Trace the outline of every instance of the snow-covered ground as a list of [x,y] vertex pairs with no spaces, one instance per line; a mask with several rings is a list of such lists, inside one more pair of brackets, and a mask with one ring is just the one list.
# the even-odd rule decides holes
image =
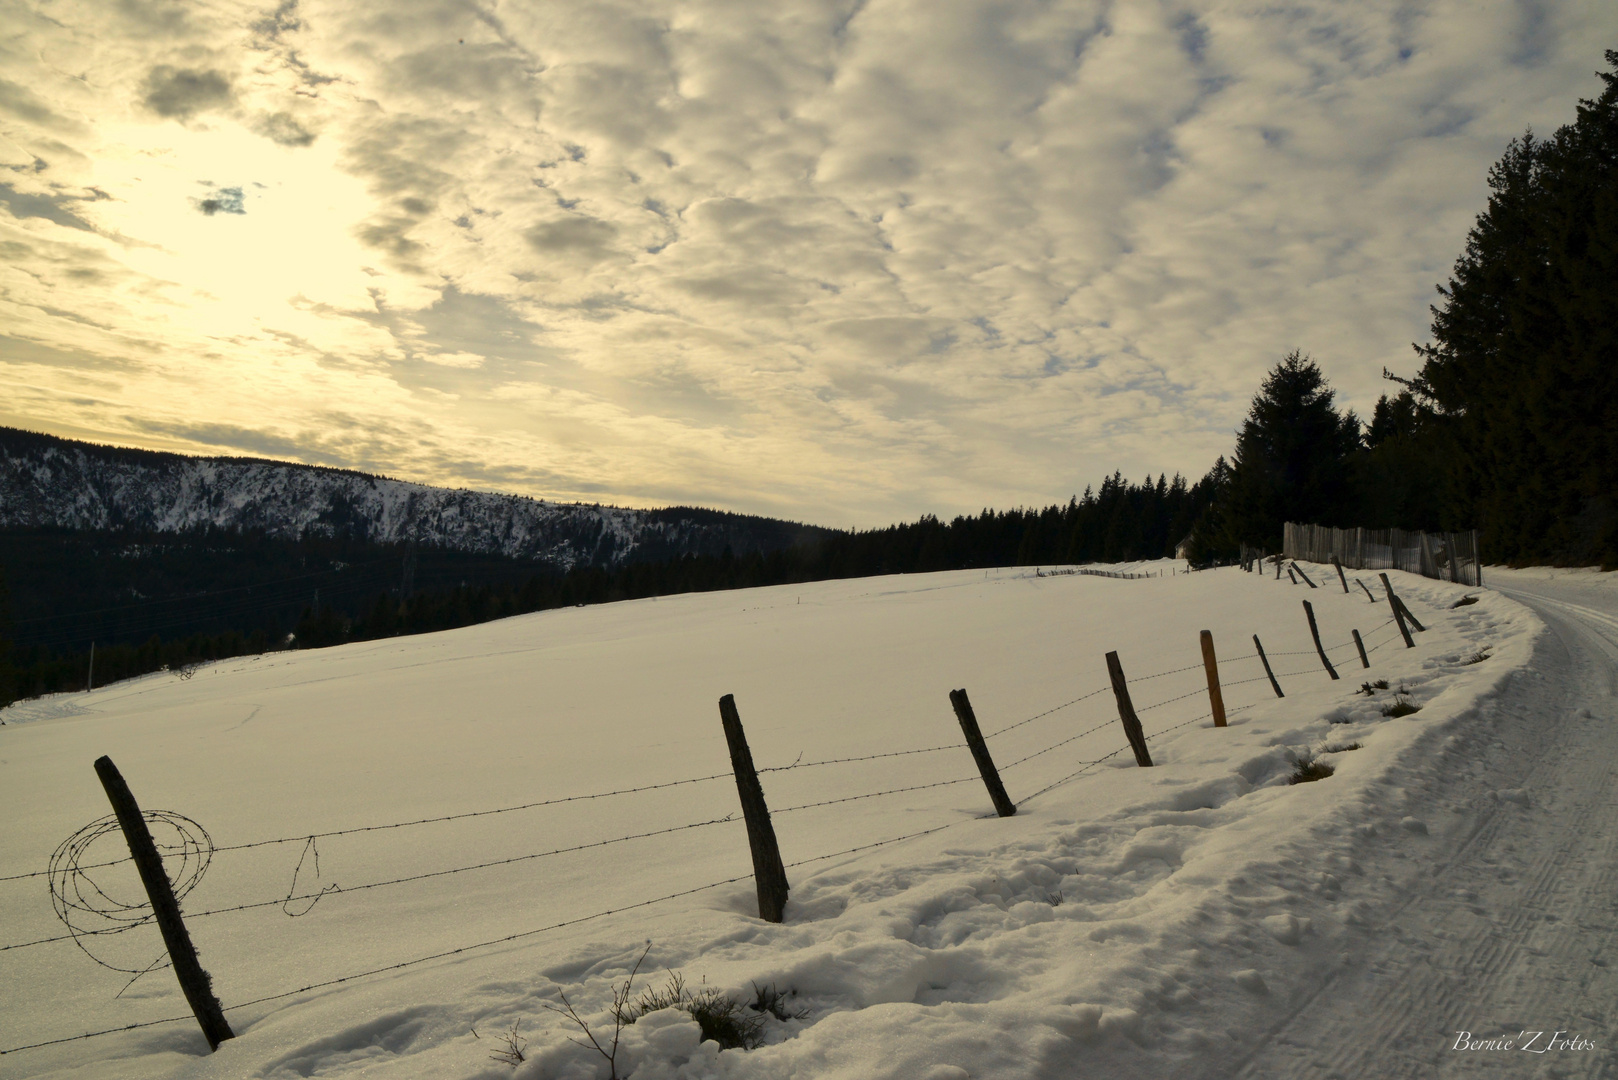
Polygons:
[[1445,841],[1418,867],[1402,862],[1399,848],[1367,843],[1357,857],[1362,872],[1392,885],[1380,904],[1363,912],[1366,940],[1343,964],[1289,1003],[1236,1072],[1242,1077],[1315,1076],[1374,1077],[1612,1077],[1618,1062],[1618,927],[1613,918],[1618,890],[1618,798],[1613,784],[1618,748],[1618,575],[1590,570],[1487,568],[1485,584],[1535,609],[1545,622],[1528,667],[1517,671],[1426,761],[1399,767],[1384,778],[1388,790],[1424,816]]
[[[1505,595],[1391,573],[1395,588],[1428,628],[1407,651],[1382,601],[1343,592],[1329,568],[1309,567],[1318,589],[1230,569],[1190,574],[1165,561],[1166,576],[1130,581],[1019,570],[912,575],[677,597],[542,613],[446,633],[232,661],[0,711],[0,879],[42,871],[61,841],[109,810],[90,763],[110,754],[145,808],[186,814],[220,849],[185,905],[190,930],[237,1036],[211,1055],[193,1021],[161,1024],[0,1055],[0,1076],[606,1078],[607,1063],[547,1008],[563,992],[600,1034],[614,987],[651,943],[638,987],[685,980],[750,998],[754,984],[793,991],[802,1019],[768,1020],[764,1047],[719,1052],[682,1013],[655,1014],[626,1029],[616,1068],[622,1078],[994,1078],[1228,1075],[1274,1050],[1273,1033],[1376,942],[1389,908],[1455,856],[1469,819],[1430,794],[1520,681],[1545,624]],[[0,951],[0,1050],[186,1014],[171,971],[129,980],[62,941]],[[772,812],[793,892],[783,925],[760,922],[716,700],[734,693]],[[63,934],[44,877],[0,880],[0,947]],[[1019,813],[994,818],[946,695],[966,687]],[[1123,740],[1102,657],[1118,650],[1157,765],[1139,769]],[[119,967],[143,968],[162,952],[154,927],[84,941],[89,951]],[[1214,635],[1231,726],[1212,729],[1198,643],[1202,628]],[[139,897],[128,862],[84,872],[113,898]],[[543,807],[304,840],[309,835],[538,803]],[[516,1071],[489,1058],[514,1023],[529,1043]],[[1300,600],[1312,602],[1339,681],[1316,658]],[[81,853],[81,865],[124,856],[116,832]],[[1335,767],[1324,781],[1289,785],[1300,758]],[[1276,699],[1253,651],[1261,637],[1287,697]],[[1350,639],[1355,628],[1373,651],[1364,671]],[[594,800],[582,795],[695,781]],[[1383,715],[1398,700],[1420,708],[1406,717]]]

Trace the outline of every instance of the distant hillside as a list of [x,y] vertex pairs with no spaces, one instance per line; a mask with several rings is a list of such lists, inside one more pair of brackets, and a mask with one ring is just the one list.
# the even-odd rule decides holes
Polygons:
[[416,544],[450,551],[531,561],[562,571],[582,566],[610,567],[687,555],[747,554],[780,550],[829,536],[833,531],[779,520],[684,507],[650,510],[550,502],[531,498],[431,487],[352,471],[250,458],[202,457],[103,446],[0,427],[0,529],[52,529],[149,534],[182,533],[208,528],[288,540],[336,538],[375,544]]

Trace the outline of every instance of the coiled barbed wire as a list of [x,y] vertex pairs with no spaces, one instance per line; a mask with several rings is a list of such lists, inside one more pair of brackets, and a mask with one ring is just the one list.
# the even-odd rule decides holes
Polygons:
[[[154,921],[154,913],[142,888],[131,901],[115,894],[128,883],[108,884],[108,874],[92,875],[89,870],[123,863],[83,863],[85,854],[102,838],[114,834],[123,839],[117,815],[107,815],[86,825],[64,840],[51,856],[47,873],[53,908],[76,946],[98,965],[133,976],[125,990],[143,975],[171,964],[164,948],[154,961],[142,967],[128,967],[100,956],[86,945],[86,939],[122,933]],[[159,853],[165,857],[165,869],[177,901],[196,888],[208,868],[215,848],[212,838],[200,824],[181,814],[162,810],[146,810],[141,812]]]

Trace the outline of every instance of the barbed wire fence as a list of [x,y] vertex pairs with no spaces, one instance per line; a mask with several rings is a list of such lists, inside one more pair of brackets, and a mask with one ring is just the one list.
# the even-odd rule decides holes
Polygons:
[[[587,842],[346,886],[331,883],[318,888],[297,888],[308,861],[318,882],[321,840],[477,819],[736,779],[743,784],[733,748],[733,770],[598,792],[564,796],[506,806],[217,845],[200,824],[171,810],[143,811],[145,822],[166,835],[157,846],[177,900],[193,892],[217,855],[291,844],[302,845],[286,894],[187,913],[188,920],[276,908],[294,919],[309,916],[327,896],[359,893],[498,868],[662,836],[741,823],[744,819],[733,813]],[[0,877],[0,884],[47,879],[53,907],[67,933],[0,945],[0,953],[70,941],[96,964],[133,976],[117,996],[143,976],[170,966],[166,952],[143,966],[127,967],[93,951],[95,941],[153,924],[153,904],[121,895],[95,880],[89,872],[129,864],[131,857],[82,862],[92,845],[120,828],[115,814],[86,824],[58,846],[45,870]],[[757,863],[754,871],[447,950],[440,951],[224,1006],[227,1013],[527,938],[761,877]],[[961,751],[964,745],[958,741],[932,746],[789,763],[753,769],[749,755],[747,765],[755,785],[758,776]],[[766,811],[768,817],[989,780],[986,775],[963,775],[822,799]],[[973,814],[928,827],[783,864],[784,869],[804,867],[939,833],[993,815]],[[1077,766],[1014,803],[1016,809],[1089,774],[1132,748],[1127,742],[1095,757],[1068,762]],[[1019,756],[997,770],[1008,773],[1103,732],[1119,720],[1111,717]],[[978,737],[987,744],[1117,688],[1109,683]],[[1368,631],[1359,645],[1353,639],[1320,649],[1327,654],[1368,655],[1399,638],[1393,617]],[[193,1019],[181,1015],[2,1048],[2,1055]],[[1222,688],[1323,674],[1320,666],[1304,666],[1294,670],[1216,682]],[[1135,686],[1202,670],[1215,679],[1209,666],[1199,662],[1132,678]],[[1147,742],[1213,719],[1212,709],[1144,734]],[[1212,691],[1208,684],[1139,707],[1138,714],[1148,714]],[[1256,652],[1219,661],[1227,670],[1264,660]],[[1269,652],[1274,658],[1316,655],[1315,648]],[[1236,717],[1266,700],[1262,697],[1230,710],[1226,715]]]

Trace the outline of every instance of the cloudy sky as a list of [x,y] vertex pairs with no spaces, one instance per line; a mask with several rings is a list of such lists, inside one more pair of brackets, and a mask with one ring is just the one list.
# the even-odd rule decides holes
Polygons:
[[1409,373],[1434,297],[1486,196],[1485,172],[1515,133],[1567,124],[1618,40],[1618,6],[1607,0],[1262,0],[688,0],[281,0],[0,0],[0,424],[129,446],[289,458],[435,483],[629,505],[701,504],[845,526],[1065,499],[1111,471],[1201,474],[1228,447],[1260,378],[1290,348],[1312,353],[1346,402],[1367,414],[1385,366]]

